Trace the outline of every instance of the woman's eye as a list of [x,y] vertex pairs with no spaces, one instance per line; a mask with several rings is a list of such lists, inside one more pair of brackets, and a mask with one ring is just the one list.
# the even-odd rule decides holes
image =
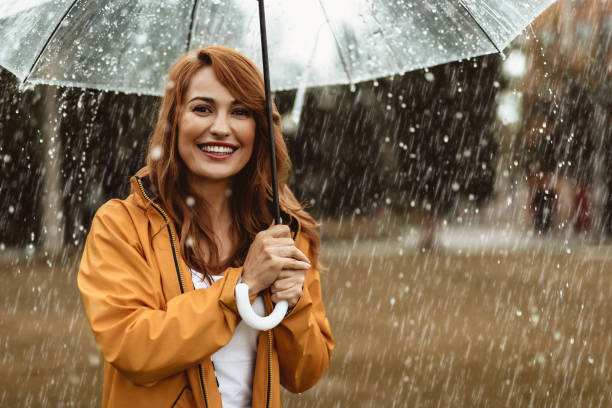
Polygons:
[[200,112],[207,113],[211,111],[209,107],[205,106],[197,106],[193,108],[193,111],[198,112]]
[[250,111],[249,111],[245,109],[238,109],[234,110],[234,113],[241,116],[250,116]]

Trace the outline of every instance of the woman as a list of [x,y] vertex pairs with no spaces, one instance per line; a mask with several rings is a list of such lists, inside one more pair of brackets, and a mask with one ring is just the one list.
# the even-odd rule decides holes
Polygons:
[[[180,57],[169,73],[158,119],[150,144],[146,164],[131,181],[132,191],[125,200],[110,200],[99,209],[92,223],[79,270],[78,284],[90,325],[105,360],[103,406],[158,407],[280,407],[280,384],[293,392],[301,392],[315,384],[329,364],[333,341],[322,301],[318,269],[319,240],[315,221],[303,210],[286,184],[290,162],[280,129],[280,116],[274,107],[274,131],[283,225],[273,225],[270,204],[271,181],[263,79],[255,65],[240,53],[224,47],[210,47]],[[239,280],[249,285],[253,308],[270,312],[275,302],[286,300],[291,308],[284,319],[275,329],[259,333],[242,323],[237,311],[234,289]]]

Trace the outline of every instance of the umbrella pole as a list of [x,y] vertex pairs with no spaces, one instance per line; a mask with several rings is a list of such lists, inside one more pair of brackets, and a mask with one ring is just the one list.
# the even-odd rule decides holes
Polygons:
[[259,15],[263,66],[266,104],[266,109],[268,125],[268,130],[270,142],[272,182],[273,193],[274,215],[274,220],[277,225],[282,223],[280,215],[279,203],[278,182],[276,164],[274,133],[272,110],[272,103],[270,87],[269,68],[265,17],[264,4],[264,0],[258,0],[259,8]]

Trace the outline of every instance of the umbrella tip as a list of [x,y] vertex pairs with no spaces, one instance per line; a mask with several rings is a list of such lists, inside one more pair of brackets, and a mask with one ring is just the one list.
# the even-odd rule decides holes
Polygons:
[[35,86],[34,84],[28,81],[24,82],[21,82],[18,87],[19,92],[25,92],[33,90]]

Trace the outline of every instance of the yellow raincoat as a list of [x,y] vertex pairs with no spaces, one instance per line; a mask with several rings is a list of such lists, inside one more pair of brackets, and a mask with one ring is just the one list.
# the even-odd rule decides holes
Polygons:
[[[78,284],[88,319],[105,361],[103,399],[103,407],[221,407],[221,399],[210,355],[228,343],[240,319],[234,295],[234,288],[241,274],[241,268],[228,268],[222,278],[205,290],[194,290],[189,269],[180,254],[174,227],[158,204],[151,202],[145,179],[135,177],[131,180],[136,191],[123,200],[110,200],[99,209],[92,223],[78,273]],[[281,407],[279,383],[292,392],[301,392],[313,386],[329,365],[333,344],[333,340],[321,297],[319,273],[314,267],[307,272],[301,299],[278,326],[259,335],[253,386],[252,407]],[[299,223],[292,217],[292,232],[298,248],[310,257],[308,241],[299,235]],[[270,295],[266,290],[264,300],[268,313],[273,308]]]

